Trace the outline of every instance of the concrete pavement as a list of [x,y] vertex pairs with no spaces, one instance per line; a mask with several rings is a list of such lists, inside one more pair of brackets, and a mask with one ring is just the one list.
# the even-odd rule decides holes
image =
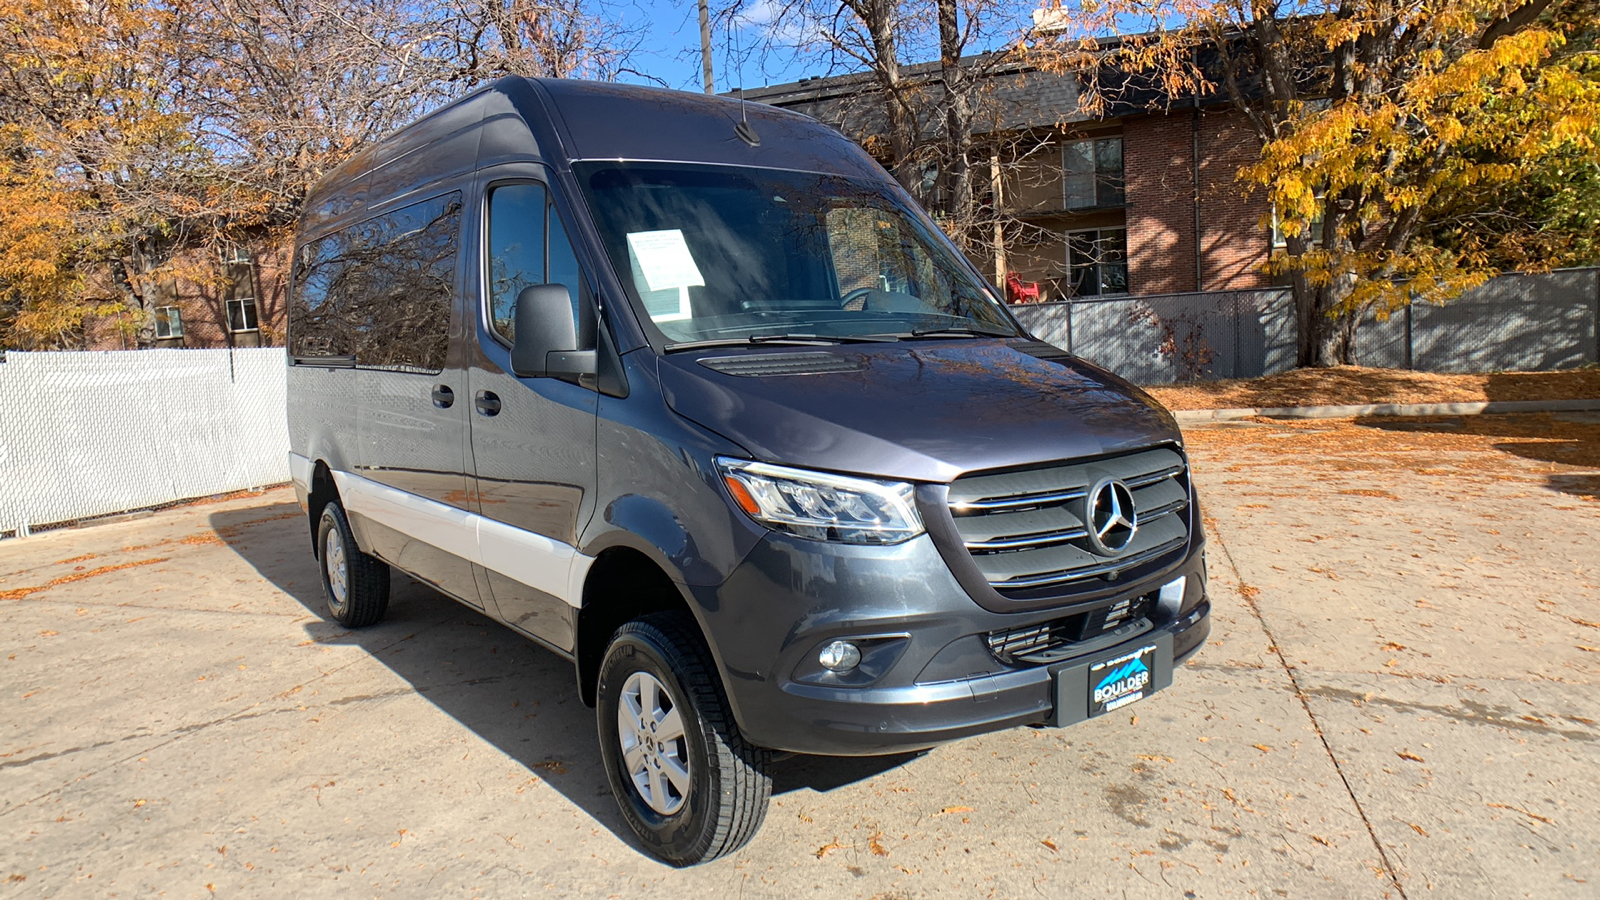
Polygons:
[[1263,425],[1196,429],[1190,440],[1212,539],[1213,639],[1167,691],[1105,718],[1062,730],[1023,729],[971,739],[918,756],[870,760],[793,759],[782,763],[765,829],[738,855],[683,872],[657,864],[633,845],[600,772],[593,716],[576,698],[571,667],[473,612],[401,578],[384,624],[350,633],[325,620],[304,522],[287,490],[0,544],[0,897],[351,897],[923,897],[1591,897],[1600,895],[1600,702],[1593,693],[1600,656],[1600,508],[1581,475],[1495,448],[1444,451],[1397,431],[1390,455],[1340,451],[1314,428]]

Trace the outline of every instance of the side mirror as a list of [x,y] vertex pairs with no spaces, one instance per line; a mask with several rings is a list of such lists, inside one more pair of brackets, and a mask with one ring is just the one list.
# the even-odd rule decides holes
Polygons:
[[519,377],[570,377],[595,374],[598,366],[596,350],[579,350],[579,322],[575,319],[569,291],[564,284],[546,284],[527,287],[516,298],[514,310],[514,342],[511,352],[512,369]]

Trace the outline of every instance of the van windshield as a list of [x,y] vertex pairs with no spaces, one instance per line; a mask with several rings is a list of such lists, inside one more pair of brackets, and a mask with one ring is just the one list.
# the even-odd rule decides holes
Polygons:
[[574,167],[609,257],[635,305],[670,343],[773,338],[788,335],[815,336],[822,339],[953,331],[1012,336],[1017,332],[992,293],[889,184],[813,173],[704,165],[580,162]]

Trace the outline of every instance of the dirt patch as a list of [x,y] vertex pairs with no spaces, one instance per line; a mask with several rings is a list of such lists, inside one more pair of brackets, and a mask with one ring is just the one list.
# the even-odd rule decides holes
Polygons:
[[75,582],[126,569],[160,563],[168,561],[168,557],[163,557],[105,566],[56,578],[42,585],[24,587],[0,592],[0,600],[11,600],[20,599],[55,586]]
[[1600,399],[1600,369],[1476,374],[1447,374],[1349,366],[1320,369],[1300,369],[1258,379],[1214,381],[1187,385],[1168,385],[1148,388],[1149,392],[1170,409],[1181,410],[1375,404],[1384,403],[1436,403],[1586,399]]
[[[1600,500],[1600,422],[1577,421],[1550,414],[1443,417],[1312,420],[1252,419],[1261,427],[1239,428],[1215,426],[1186,429],[1188,446],[1212,460],[1229,460],[1231,450],[1248,449],[1260,455],[1254,465],[1282,465],[1304,470],[1308,477],[1344,480],[1349,473],[1408,471],[1424,474],[1499,480],[1522,477],[1569,495]],[[1337,493],[1377,497],[1386,492],[1376,489],[1345,487]],[[1532,461],[1536,466],[1516,465],[1514,460]]]

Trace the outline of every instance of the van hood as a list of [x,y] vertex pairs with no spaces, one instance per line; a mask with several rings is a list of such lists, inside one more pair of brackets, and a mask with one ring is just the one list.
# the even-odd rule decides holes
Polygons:
[[736,442],[762,461],[903,480],[944,483],[971,471],[1114,453],[1182,439],[1173,417],[1151,397],[1127,381],[1074,357],[1041,358],[1025,351],[1039,352],[1047,346],[1024,340],[954,340],[801,348],[709,349],[666,354],[660,358],[660,377],[667,403],[675,412]]

